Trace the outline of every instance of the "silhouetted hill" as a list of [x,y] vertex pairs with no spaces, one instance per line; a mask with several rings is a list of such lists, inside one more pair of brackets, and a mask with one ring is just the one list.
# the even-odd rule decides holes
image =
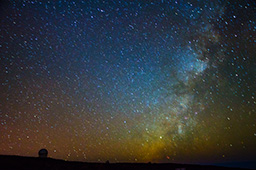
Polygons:
[[244,161],[242,162],[232,162],[220,163],[214,164],[214,165],[226,167],[240,167],[252,169],[256,169],[256,162],[254,161]]
[[48,158],[23,157],[19,156],[10,156],[0,155],[0,169],[3,170],[99,170],[103,169],[108,170],[144,170],[142,169],[151,170],[246,170],[242,168],[230,168],[213,166],[201,165],[178,164],[172,164],[138,163],[95,163],[77,162],[73,162]]

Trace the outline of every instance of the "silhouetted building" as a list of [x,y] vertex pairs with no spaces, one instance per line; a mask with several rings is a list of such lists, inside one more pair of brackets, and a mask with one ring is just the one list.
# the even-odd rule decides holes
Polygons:
[[38,154],[40,158],[47,158],[48,152],[46,149],[42,149],[40,150],[39,150]]

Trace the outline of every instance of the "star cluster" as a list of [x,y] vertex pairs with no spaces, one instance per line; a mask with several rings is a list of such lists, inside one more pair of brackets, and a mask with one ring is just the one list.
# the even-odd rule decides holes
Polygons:
[[71,160],[87,161],[138,162],[179,162],[194,163],[240,161],[255,161],[256,145],[256,115],[255,110],[256,98],[256,39],[256,3],[252,1],[207,0],[177,1],[162,0],[106,1],[68,1],[64,0],[54,1],[25,0],[21,1],[2,1],[0,7],[0,102],[0,154],[36,156],[39,149],[47,147],[50,157]]

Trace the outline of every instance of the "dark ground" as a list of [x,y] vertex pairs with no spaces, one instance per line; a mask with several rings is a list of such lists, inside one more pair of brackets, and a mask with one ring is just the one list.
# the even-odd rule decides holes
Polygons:
[[141,170],[145,169],[150,170],[246,170],[241,168],[230,168],[213,166],[201,165],[178,164],[172,164],[138,163],[93,163],[77,162],[73,162],[48,158],[23,157],[19,156],[10,156],[0,155],[0,169],[3,170],[93,170],[105,169],[118,170]]

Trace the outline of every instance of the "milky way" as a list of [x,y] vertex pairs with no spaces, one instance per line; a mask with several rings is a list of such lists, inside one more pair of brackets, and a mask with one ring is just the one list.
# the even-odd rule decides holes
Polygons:
[[50,157],[68,160],[110,162],[161,162],[210,163],[234,161],[256,161],[256,115],[255,111],[256,75],[256,20],[256,3],[252,1],[194,1],[169,1],[165,0],[117,1],[28,1],[5,1],[0,3],[0,71],[0,154],[31,156],[37,156],[38,149],[47,148]]

